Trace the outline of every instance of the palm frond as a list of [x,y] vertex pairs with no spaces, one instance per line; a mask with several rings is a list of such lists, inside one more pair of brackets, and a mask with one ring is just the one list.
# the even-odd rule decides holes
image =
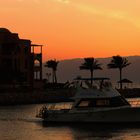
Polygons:
[[108,65],[107,64],[108,68],[112,69],[117,68],[121,69],[125,67],[126,67],[132,63],[129,63],[127,59],[122,57],[118,55],[117,56],[113,56],[111,61]]
[[45,65],[45,67],[51,68],[56,71],[57,70],[57,66],[59,62],[60,61],[52,60],[48,60]]
[[92,70],[90,71],[94,70],[98,70],[96,69],[102,70],[100,62],[99,64],[97,59],[96,61],[93,57],[88,57],[90,58],[84,58],[84,60],[85,62],[81,64],[80,68],[79,66],[80,70]]

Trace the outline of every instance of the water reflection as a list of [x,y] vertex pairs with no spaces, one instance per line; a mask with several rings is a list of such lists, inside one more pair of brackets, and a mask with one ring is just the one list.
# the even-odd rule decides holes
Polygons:
[[5,140],[56,140],[54,139],[61,140],[94,140],[92,139],[102,140],[106,139],[113,140],[120,139],[118,140],[124,139],[128,140],[135,139],[140,139],[140,124],[136,124],[132,125],[128,124],[113,124],[115,125],[103,124],[98,125],[96,124],[50,124],[42,122],[42,120],[36,118],[35,116],[37,111],[42,105],[32,105],[28,106],[18,106],[10,107],[12,106],[6,107],[0,107],[0,139]]
[[[68,135],[69,134],[71,134],[71,140],[82,140],[104,139],[121,139],[125,139],[126,138],[127,140],[132,138],[133,140],[135,136],[136,139],[140,139],[140,133],[139,135],[140,129],[140,125],[138,124],[132,124],[134,125],[126,124],[125,125],[123,124],[90,124],[84,123],[86,124],[62,124],[51,124],[43,123],[42,126],[48,129],[51,128],[51,130],[58,130],[59,128],[60,135],[62,131],[65,135],[65,131],[66,133],[68,129],[69,131]],[[54,132],[56,131],[51,131]]]

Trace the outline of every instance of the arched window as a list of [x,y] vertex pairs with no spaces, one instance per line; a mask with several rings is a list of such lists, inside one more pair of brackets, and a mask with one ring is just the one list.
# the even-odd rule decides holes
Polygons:
[[34,62],[34,66],[40,67],[40,61],[36,60]]

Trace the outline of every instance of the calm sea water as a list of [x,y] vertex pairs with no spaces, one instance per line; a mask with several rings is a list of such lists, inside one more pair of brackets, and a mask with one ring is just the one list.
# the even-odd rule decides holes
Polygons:
[[138,125],[134,126],[118,125],[102,125],[88,124],[66,125],[59,125],[43,124],[41,120],[36,118],[35,116],[37,112],[42,105],[25,105],[23,106],[16,106],[0,107],[0,140],[101,140],[131,140],[140,140],[140,126]]

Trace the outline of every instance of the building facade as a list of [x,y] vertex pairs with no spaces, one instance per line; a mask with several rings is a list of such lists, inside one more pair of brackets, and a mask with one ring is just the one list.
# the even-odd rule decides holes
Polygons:
[[[11,33],[8,29],[4,28],[0,28],[0,85],[20,85],[33,86],[34,82],[34,76],[36,55],[34,51],[32,51],[32,47],[33,47],[30,40],[25,39],[21,39],[19,38],[17,33]],[[41,66],[37,69],[41,73],[39,81],[40,80],[42,79],[42,66],[40,65]],[[40,54],[39,58],[40,62],[40,64],[42,64],[42,51],[38,54]],[[40,46],[39,44],[38,47]]]

